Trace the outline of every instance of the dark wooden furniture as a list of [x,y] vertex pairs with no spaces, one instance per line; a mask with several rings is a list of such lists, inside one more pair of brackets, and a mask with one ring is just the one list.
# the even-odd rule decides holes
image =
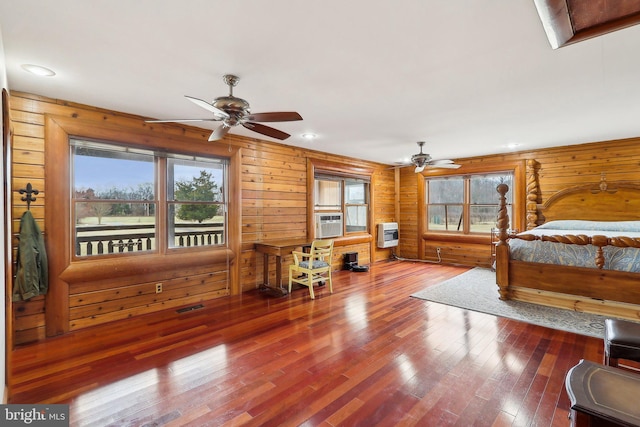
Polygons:
[[[295,249],[309,247],[312,243],[307,239],[296,239],[286,239],[261,242],[255,244],[255,249],[257,253],[262,253],[264,258],[263,273],[263,283],[259,289],[266,291],[275,296],[283,296],[288,294],[287,289],[282,284],[282,260],[284,256],[292,253]],[[269,282],[269,270],[270,265],[269,260],[270,255],[275,257],[275,286],[271,286]]]
[[[549,264],[518,261],[510,259],[508,239],[521,238],[532,241],[538,236],[513,234],[509,232],[509,220],[504,196],[509,188],[503,184],[497,187],[501,197],[498,221],[498,242],[496,246],[496,280],[502,300],[510,299],[611,316],[637,319],[640,314],[640,273],[635,273],[580,267],[572,267]],[[607,183],[604,179],[599,183],[570,187],[553,195],[542,205],[527,210],[528,216],[527,227],[553,220],[627,221],[640,219],[640,187],[637,183],[621,182]],[[610,239],[604,236],[564,236],[544,236],[544,240],[557,242],[561,244],[592,244],[600,248],[607,245],[622,247],[640,247],[640,239],[626,238]],[[604,259],[596,259],[596,265],[603,265]]]
[[566,377],[565,386],[571,402],[571,412],[572,426],[579,427],[630,426],[640,426],[640,405],[638,405],[638,397],[640,393],[640,375],[621,369],[602,365],[589,361],[581,360],[577,365],[570,369]]
[[605,357],[604,361],[606,365],[617,367],[619,359],[630,360],[640,362],[640,323],[630,322],[619,319],[605,319],[605,325],[604,348]]

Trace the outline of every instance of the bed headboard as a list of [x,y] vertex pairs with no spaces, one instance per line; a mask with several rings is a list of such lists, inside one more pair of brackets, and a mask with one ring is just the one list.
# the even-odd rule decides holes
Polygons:
[[542,205],[538,207],[540,224],[548,221],[568,219],[600,221],[615,221],[640,220],[640,184],[634,182],[622,181],[609,183],[603,178],[599,184],[589,184],[571,187],[562,190],[553,195]]

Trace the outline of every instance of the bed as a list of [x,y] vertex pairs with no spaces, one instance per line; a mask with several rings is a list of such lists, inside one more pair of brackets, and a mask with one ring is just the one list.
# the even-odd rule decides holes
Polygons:
[[[501,300],[517,300],[550,306],[638,320],[640,316],[640,185],[632,182],[607,183],[604,177],[599,183],[569,187],[553,195],[542,205],[527,203],[527,231],[520,233],[510,233],[506,202],[507,185],[501,184],[496,188],[501,197],[497,224],[498,232],[495,254],[496,280]],[[527,196],[529,201],[535,198]]]

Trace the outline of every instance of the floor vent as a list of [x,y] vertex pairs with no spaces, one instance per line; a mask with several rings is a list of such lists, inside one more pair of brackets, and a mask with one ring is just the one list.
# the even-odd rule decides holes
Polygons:
[[193,306],[182,308],[175,311],[178,313],[183,313],[204,308],[205,307],[201,304],[198,304]]

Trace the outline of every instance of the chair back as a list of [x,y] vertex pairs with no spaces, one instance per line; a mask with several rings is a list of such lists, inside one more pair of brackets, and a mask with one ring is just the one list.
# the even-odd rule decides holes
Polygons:
[[316,261],[320,261],[321,263],[325,263],[331,266],[333,245],[334,241],[329,239],[324,240],[314,240],[311,247],[309,261],[309,268],[313,269],[313,263]]

